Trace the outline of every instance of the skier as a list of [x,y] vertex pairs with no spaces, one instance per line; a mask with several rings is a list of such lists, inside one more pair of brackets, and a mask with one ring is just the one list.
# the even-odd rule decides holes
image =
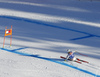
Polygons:
[[[81,60],[80,59],[75,57],[74,52],[78,52],[76,51],[72,51],[68,50],[67,49],[68,53],[66,57],[65,61],[70,60],[68,61],[73,61],[81,64],[82,61],[83,62],[88,63],[87,61]],[[81,61],[81,62],[80,62],[80,61]]]

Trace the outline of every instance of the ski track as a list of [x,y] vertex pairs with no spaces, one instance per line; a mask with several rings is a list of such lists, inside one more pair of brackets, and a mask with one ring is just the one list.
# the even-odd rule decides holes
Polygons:
[[[3,48],[0,48],[2,50],[3,50],[17,54],[25,56],[28,56],[37,58],[49,61],[59,64],[69,67],[73,68],[74,69],[78,70],[91,75],[96,77],[100,77],[100,75],[97,75],[91,72],[90,72],[87,70],[82,69],[72,65],[62,62],[54,60],[49,58],[41,57],[37,55],[30,54],[24,53],[17,51],[18,50],[24,49],[28,47],[23,47],[25,48],[22,48],[11,50]],[[98,70],[98,68],[95,69]],[[92,68],[93,68],[93,67],[92,66]],[[99,66],[99,68],[100,68],[100,67]]]
[[[22,8],[22,10],[9,8],[5,6],[5,7],[2,5],[0,5],[4,7],[0,7],[0,19],[6,20],[6,19],[11,21],[24,23],[28,22],[26,23],[36,24],[36,26],[40,27],[53,28],[57,31],[58,30],[66,31],[65,34],[68,30],[69,31],[80,35],[77,37],[72,37],[69,39],[68,37],[67,41],[78,41],[90,39],[95,38],[99,40],[95,41],[97,40],[93,41],[99,44],[99,43],[100,36],[99,31],[94,30],[93,34],[91,31],[93,30],[88,31],[88,29],[84,31],[84,29],[82,30],[78,28],[74,29],[74,25],[73,28],[68,26],[68,27],[62,25],[68,24],[69,25],[75,24],[75,26],[78,25],[89,26],[91,30],[93,26],[94,28],[99,30],[100,26],[99,20],[97,22],[96,18],[96,16],[98,20],[99,18],[99,11],[94,12],[94,8],[93,10],[88,8],[84,9],[80,8],[77,4],[78,7],[70,6],[58,5],[59,4],[60,4],[58,0],[58,2],[53,1],[56,3],[54,4],[46,4],[42,4],[40,0],[35,1],[37,2],[40,1],[40,3],[34,3],[28,2],[25,0],[27,2],[22,1],[23,0],[19,1],[15,0],[16,1],[9,1],[3,0],[5,1],[0,0],[0,4],[5,3],[3,4],[7,4],[7,6],[11,4],[12,5],[14,4],[23,7],[21,6],[33,7],[31,8],[36,7],[47,8],[51,10],[49,15],[49,12],[45,11],[42,13],[37,12],[36,10],[31,12],[28,11],[30,10],[24,10],[24,12]],[[22,52],[21,50],[29,48],[29,47],[27,44],[26,46],[21,44],[19,45],[14,41],[16,47],[13,50],[13,45],[12,48],[2,48],[1,46],[0,51],[0,52],[3,51],[3,53],[7,53],[5,51],[9,52],[14,53],[13,55],[17,54],[25,58],[30,57],[30,58],[33,57],[39,60],[47,61],[47,63],[51,62],[54,63],[59,64],[66,67],[70,67],[70,74],[74,71],[74,76],[77,77],[100,77],[100,66],[90,63],[91,64],[84,64],[86,63],[80,64],[69,62],[68,63],[64,62],[60,59],[54,59],[50,56],[49,56],[50,58],[46,57],[49,55],[45,56],[40,56],[36,54],[27,53],[25,53],[30,51],[28,51]],[[11,70],[16,67],[14,65],[12,65],[17,63],[17,61],[10,60],[8,56],[8,59],[4,59],[3,60],[2,55],[0,61],[0,65],[3,66],[3,65],[6,67],[1,67],[1,69],[5,68],[10,70],[8,71],[10,72],[0,70],[0,77],[3,76],[8,77],[6,76],[13,77],[20,77],[18,76],[27,77],[33,77],[33,72],[34,71],[37,75],[34,75],[34,77],[39,77],[43,76],[48,77],[48,76],[53,77],[64,77],[68,76],[64,74],[61,76],[58,71],[56,67],[56,69],[55,73],[51,73],[50,70],[48,75],[47,71],[45,74],[46,69],[48,69],[48,67],[44,65],[44,66],[36,65],[34,70],[34,68],[33,67],[32,71],[28,70],[24,71],[27,73],[19,73],[19,71],[13,75]],[[52,47],[55,45],[60,48],[57,49],[60,49],[61,47],[69,47],[73,46],[72,49],[81,47],[80,48],[81,50],[85,48],[87,49],[85,50],[91,49],[93,43],[90,43],[89,46],[87,44],[82,46],[81,44],[77,44],[73,45],[72,43],[68,43],[68,44],[68,46],[66,46],[67,44],[63,43],[62,42],[63,45],[61,45],[61,43],[52,41],[50,42],[44,41],[41,39],[42,41],[37,40],[39,41],[37,42],[42,42],[41,45],[38,47],[39,44],[35,43],[33,44],[34,46],[29,45],[34,48],[35,48],[36,46],[38,51],[40,46],[40,51],[44,50],[43,51],[49,54],[49,50],[48,47],[51,49],[50,53],[52,50]],[[64,12],[63,11],[67,13],[67,11],[76,13],[75,12],[86,15],[92,14],[88,17],[90,17],[90,18],[89,22],[88,19],[84,20],[85,19],[81,20],[81,14],[78,18],[67,16],[63,13],[61,13],[61,17],[58,13],[58,16],[54,15],[52,15],[52,9],[54,9],[56,13],[56,9],[58,12],[60,11]],[[4,31],[3,30],[6,21],[3,22],[3,28],[1,23],[0,25],[0,30]],[[94,15],[95,13],[95,21],[92,22],[92,17],[91,15]],[[21,43],[25,43],[20,39],[24,39],[24,36],[23,36],[19,39]],[[93,48],[100,50],[98,49],[99,45],[97,45]],[[21,72],[25,69],[18,69],[16,68],[16,70],[20,70]],[[97,54],[91,58],[100,58],[98,57],[99,56],[95,57]],[[16,48],[17,46],[24,46],[21,48]],[[76,76],[75,72],[76,74],[75,70],[79,71],[78,72]],[[44,45],[42,45],[46,43],[48,43],[49,44]],[[37,71],[38,66],[40,66],[39,70],[38,69]],[[85,72],[86,75],[82,76]],[[70,76],[73,77],[73,75],[68,75],[70,77]],[[88,5],[87,1],[86,3],[85,1],[86,5]],[[25,66],[19,66],[21,68]],[[40,72],[39,73],[41,76],[38,75],[38,72]],[[0,46],[1,44],[3,42],[0,42]],[[47,3],[48,3],[49,0],[47,0]],[[7,43],[6,45],[8,45],[8,40]],[[41,47],[42,46],[46,46],[46,47]],[[78,74],[81,73],[82,73],[82,75]],[[71,1],[67,1],[70,2],[74,0],[72,0]],[[55,4],[57,3],[58,3],[56,6]],[[20,24],[16,24],[18,25],[20,26]],[[1,39],[3,36],[0,37],[0,38]],[[7,58],[7,56],[3,56],[5,57]],[[46,2],[45,0],[42,1]],[[32,68],[31,66],[28,67]],[[35,71],[35,70],[36,69],[37,70],[36,72]],[[23,26],[21,27],[22,29],[23,27]],[[41,29],[40,33],[42,31]],[[53,46],[49,46],[51,45],[53,45]],[[60,52],[62,51],[60,50],[59,50]],[[32,65],[32,63],[29,64]],[[12,69],[9,69],[10,67]],[[52,3],[52,0],[51,1],[51,3]],[[61,25],[60,27],[59,24]],[[33,26],[35,25],[30,25]],[[59,39],[62,40],[64,39]],[[59,46],[57,46],[58,45],[59,43]],[[64,72],[66,73],[65,70]],[[34,2],[34,0],[32,1]],[[83,7],[82,5],[81,7]],[[38,8],[37,10],[39,10]],[[2,31],[1,33],[3,33]],[[55,36],[54,34],[53,36]],[[16,35],[15,37],[17,37]],[[41,37],[40,35],[39,37]],[[28,37],[27,39],[29,39]],[[37,44],[37,46],[35,45]],[[47,46],[45,45],[49,45]],[[47,52],[46,50],[47,48]],[[40,52],[39,54],[41,54]],[[55,54],[54,52],[53,54]],[[97,61],[99,61],[98,59]],[[44,70],[45,68],[45,72]],[[73,6],[73,3],[72,4]],[[89,4],[90,6],[90,3]],[[18,39],[17,40],[18,42]],[[99,52],[98,53],[99,55]]]

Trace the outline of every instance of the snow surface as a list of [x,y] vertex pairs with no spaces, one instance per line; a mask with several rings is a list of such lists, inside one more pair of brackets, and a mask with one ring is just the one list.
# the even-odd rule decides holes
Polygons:
[[[100,77],[100,2],[98,1],[88,1],[68,0],[0,0],[0,77]],[[66,56],[67,54],[67,49],[71,49],[72,51],[77,50],[78,52],[88,56],[83,56],[77,53],[76,52],[76,57],[90,62],[90,64],[88,64],[84,63],[80,64],[73,62],[65,62],[59,57],[62,56]],[[7,26],[8,29],[11,28],[11,24],[13,27],[12,44],[11,48],[9,45],[10,41],[10,36],[7,36],[6,39],[5,43],[5,47],[3,49],[3,44],[5,28]]]

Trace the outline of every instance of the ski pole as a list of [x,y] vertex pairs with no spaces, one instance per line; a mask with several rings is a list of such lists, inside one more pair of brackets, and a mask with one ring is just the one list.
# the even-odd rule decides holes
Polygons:
[[81,53],[77,52],[79,54],[83,56],[89,57],[88,56]]

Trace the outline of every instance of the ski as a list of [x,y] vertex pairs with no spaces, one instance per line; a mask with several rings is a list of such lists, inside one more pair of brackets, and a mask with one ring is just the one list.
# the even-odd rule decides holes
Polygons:
[[59,57],[65,59],[67,59],[65,57],[61,56]]
[[76,58],[77,60],[85,63],[90,63],[88,61],[77,59],[79,58]]
[[[87,61],[81,60],[77,58],[77,61],[74,61],[74,62],[82,64],[82,62],[86,63],[90,63]],[[66,59],[66,57],[60,56],[60,58]]]
[[[76,61],[74,61],[74,62],[82,64],[82,62]],[[66,57],[60,56],[60,58],[65,59],[66,59]]]
[[90,63],[89,62],[82,60],[79,61],[86,63]]
[[82,64],[82,62],[76,61],[74,61],[74,62]]

